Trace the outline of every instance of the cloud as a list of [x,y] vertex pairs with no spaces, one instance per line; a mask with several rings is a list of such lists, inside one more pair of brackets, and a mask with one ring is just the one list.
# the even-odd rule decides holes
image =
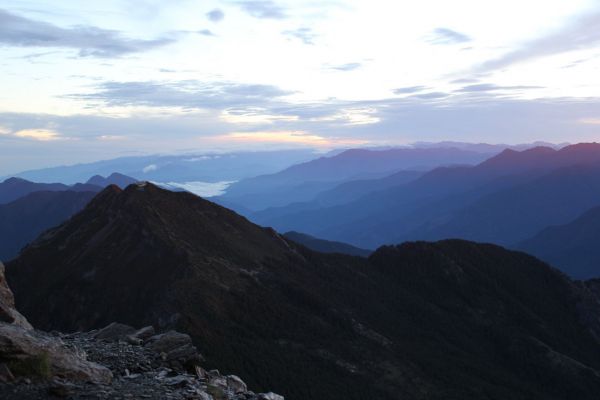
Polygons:
[[424,99],[431,99],[431,100],[435,99],[439,99],[448,97],[449,95],[448,93],[440,92],[426,92],[428,93],[416,94],[410,96],[411,98]]
[[474,92],[489,92],[507,90],[519,90],[540,89],[545,87],[539,86],[523,85],[505,86],[501,86],[493,84],[485,83],[480,84],[475,84],[466,86],[456,91],[459,92],[471,93]]
[[222,111],[220,118],[228,123],[239,124],[273,124],[277,122],[287,121],[288,122],[297,121],[299,118],[295,115],[276,115],[269,113],[268,109],[257,107],[247,107],[249,108],[234,109],[236,108],[227,109]]
[[362,63],[354,62],[353,63],[349,63],[338,65],[330,66],[329,68],[334,70],[341,71],[352,71],[358,69],[362,67]]
[[18,137],[23,138],[31,139],[39,141],[46,141],[55,140],[60,138],[59,134],[53,130],[47,129],[23,129],[25,130],[20,130],[14,133],[14,136]]
[[249,0],[245,1],[239,1],[235,3],[242,8],[245,12],[252,16],[256,18],[265,19],[282,19],[287,18],[284,8],[278,5],[274,2],[269,0]]
[[451,81],[450,83],[457,84],[468,84],[480,82],[478,78],[459,78],[461,79],[456,79]]
[[152,40],[143,40],[126,38],[118,31],[108,30],[90,26],[79,26],[67,28],[63,28],[41,21],[31,20],[0,9],[0,44],[19,47],[67,48],[77,50],[80,57],[117,57],[129,54],[146,51],[172,43],[175,39],[165,37]]
[[143,174],[144,173],[148,173],[149,172],[156,171],[158,168],[156,164],[151,164],[146,166],[142,169]]
[[294,30],[283,31],[282,34],[299,40],[308,45],[314,45],[314,40],[317,36],[312,30],[311,28],[302,27]]
[[504,68],[509,66],[539,58],[600,45],[600,12],[583,16],[573,20],[561,29],[551,34],[527,42],[517,49],[509,52],[498,58],[490,60],[479,66],[476,70],[481,71],[487,71]]
[[582,124],[589,125],[600,125],[600,118],[583,118],[578,121]]
[[341,122],[345,125],[363,125],[374,124],[380,122],[380,118],[376,116],[378,110],[374,108],[345,108],[333,114],[315,118],[312,118],[313,121],[322,122],[328,122],[336,121]]
[[251,144],[256,143],[291,144],[295,144],[319,147],[330,147],[346,145],[359,145],[366,144],[368,141],[358,139],[325,137],[304,131],[252,131],[250,132],[234,132],[223,135],[213,137],[212,139],[218,141],[235,142],[239,142]]
[[251,84],[242,84],[227,82],[212,82],[208,83],[196,81],[180,81],[176,82],[105,82],[97,87],[97,92],[85,94],[74,94],[66,96],[75,99],[91,101],[100,101],[112,106],[140,106],[163,107],[178,107],[186,109],[221,109],[248,106],[256,107],[293,93],[271,85]]
[[410,94],[423,91],[428,89],[428,87],[424,86],[409,86],[411,87],[406,87],[398,88],[393,90],[393,93],[398,95],[403,94]]
[[196,32],[199,34],[205,36],[215,36],[213,32],[211,30],[207,29],[203,29]]
[[437,45],[446,45],[464,43],[471,41],[470,37],[462,33],[446,28],[437,28],[430,34],[428,38],[428,42]]
[[[7,134],[0,135],[0,174],[47,165],[81,162],[138,154],[171,153],[216,150],[310,147],[312,143],[330,143],[341,146],[368,141],[372,144],[394,144],[418,141],[441,141],[445,140],[495,142],[519,143],[543,140],[554,142],[582,142],[598,140],[600,98],[587,98],[521,99],[492,96],[474,97],[468,96],[454,96],[452,102],[410,97],[392,97],[380,100],[291,104],[283,101],[265,104],[259,112],[269,115],[296,116],[262,125],[232,124],[221,117],[221,109],[211,112],[163,113],[132,112],[126,116],[117,118],[104,115],[73,115],[65,116],[46,114],[0,113],[0,126],[4,127],[4,131],[15,132],[49,126],[55,132],[60,132],[61,138],[78,139],[41,141]],[[100,139],[102,135],[127,136],[116,146],[114,141]],[[355,124],[364,114],[378,119],[370,124]],[[253,132],[272,132],[267,135],[250,136],[253,140],[243,141]],[[298,137],[298,131],[324,139]],[[295,134],[274,134],[273,132],[295,132]],[[341,118],[344,113],[351,114],[351,118]],[[239,135],[226,136],[233,132]]]
[[207,13],[206,12],[206,16],[210,21],[215,22],[219,22],[223,20],[225,16],[224,12],[220,9],[217,8],[212,10]]

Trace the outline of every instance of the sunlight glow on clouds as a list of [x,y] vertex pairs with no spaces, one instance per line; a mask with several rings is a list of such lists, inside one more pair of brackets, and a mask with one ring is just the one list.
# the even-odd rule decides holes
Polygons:
[[48,129],[24,129],[14,133],[14,136],[22,138],[26,138],[41,141],[48,141],[60,139],[60,135],[56,132],[52,130]]
[[[283,146],[353,146],[441,139],[516,143],[539,140],[565,142],[597,139],[596,109],[600,103],[600,3],[596,0],[492,0],[483,2],[470,0],[402,2],[356,0],[311,2],[297,0],[135,1],[136,13],[131,13],[131,0],[108,0],[99,5],[73,0],[13,0],[0,5],[0,78],[3,90],[0,96],[0,158],[21,149],[22,142],[42,146],[74,162],[74,147],[104,158],[124,152],[174,152],[216,145],[220,151],[250,143],[278,143]],[[229,132],[260,132],[252,137],[235,136]]]
[[590,125],[600,125],[600,118],[585,118],[580,120],[580,123]]
[[256,143],[293,144],[299,144],[308,146],[323,147],[330,147],[367,144],[366,140],[355,139],[327,138],[302,131],[259,131],[257,132],[235,132],[215,137],[213,139],[219,141],[231,141],[251,144]]

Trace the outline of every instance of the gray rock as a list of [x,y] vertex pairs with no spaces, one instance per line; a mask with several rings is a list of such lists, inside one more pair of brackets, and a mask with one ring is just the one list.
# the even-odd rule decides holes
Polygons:
[[148,326],[140,329],[135,332],[135,333],[131,334],[132,337],[140,339],[143,341],[145,341],[156,334],[155,330],[153,326]]
[[85,360],[83,356],[65,347],[63,343],[58,339],[41,332],[26,329],[12,324],[0,323],[0,357],[11,366],[11,372],[17,376],[47,378],[55,376],[74,381],[87,381],[97,383],[109,383],[113,377],[109,369],[98,364]]
[[124,339],[127,336],[132,334],[136,332],[136,329],[130,326],[123,324],[114,322],[96,332],[93,337],[98,340],[115,341]]
[[242,379],[235,375],[228,375],[226,378],[226,382],[227,388],[235,394],[247,392],[248,389],[246,384],[242,381]]
[[8,367],[5,363],[0,363],[0,382],[2,383],[6,383],[11,382],[15,380],[14,376]]
[[173,331],[170,331],[165,333],[153,336],[149,338],[145,346],[146,347],[162,355],[164,360],[173,362],[176,361],[185,364],[194,364],[200,362],[202,358],[193,344],[190,336],[185,334]]
[[261,400],[285,400],[284,397],[279,395],[272,392],[267,392],[269,393],[262,393],[258,395],[258,399]]
[[17,325],[25,329],[31,330],[33,328],[26,318],[15,309],[14,297],[12,292],[8,286],[5,276],[5,265],[0,261],[0,322],[3,322]]

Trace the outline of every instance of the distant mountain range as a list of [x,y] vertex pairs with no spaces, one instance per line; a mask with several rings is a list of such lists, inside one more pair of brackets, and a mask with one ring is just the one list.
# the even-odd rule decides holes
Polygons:
[[85,207],[90,200],[95,196],[96,192],[86,191],[37,191],[29,194],[10,203],[0,205],[0,260],[10,260],[16,256],[20,250],[43,232],[50,228],[58,225]]
[[419,242],[379,248],[367,258],[313,252],[268,228],[262,228],[231,211],[193,195],[167,191],[143,182],[123,189],[109,185],[80,212],[60,226],[45,233],[7,265],[7,279],[14,291],[19,310],[38,328],[74,331],[100,327],[116,320],[136,326],[152,324],[163,329],[175,328],[190,334],[210,367],[241,374],[258,391],[267,386],[290,400],[311,399],[352,400],[379,399],[509,399],[556,400],[570,398],[595,400],[600,392],[600,305],[595,281],[577,283],[533,257],[494,246],[455,240],[432,243]]
[[547,227],[533,237],[520,243],[516,247],[536,256],[568,273],[569,275],[578,279],[587,279],[600,276],[600,206],[589,210],[567,224]]
[[366,257],[370,255],[372,251],[355,247],[344,243],[322,240],[309,235],[304,234],[292,231],[282,235],[286,238],[303,245],[312,250],[324,253],[334,253]]
[[175,155],[133,156],[82,164],[56,167],[27,171],[15,174],[15,176],[38,182],[59,182],[70,184],[87,180],[90,176],[97,175],[106,176],[116,171],[139,180],[163,182],[187,182],[202,181],[209,182],[232,181],[263,174],[275,172],[297,163],[315,158],[314,150],[310,149],[295,150],[267,151],[258,152],[210,153]]
[[372,178],[383,178],[403,170],[426,170],[443,165],[466,164],[474,164],[482,161],[495,153],[483,153],[453,148],[395,148],[384,150],[351,149],[330,157],[324,157],[292,166],[274,174],[264,175],[242,180],[231,185],[218,201],[222,199],[230,204],[238,204],[248,209],[257,211],[270,207],[282,206],[294,202],[310,201],[321,192],[331,189],[344,182]]
[[44,184],[46,183],[37,183],[18,178],[10,178],[0,183],[0,204],[4,204],[9,203],[22,197],[34,192],[43,191],[92,191],[96,192],[100,191],[102,187],[90,184],[76,184],[71,186],[58,183]]
[[58,183],[50,184],[36,183],[17,178],[10,178],[0,184],[0,260],[9,260],[15,257],[22,248],[46,230],[60,224],[79,211],[99,192],[105,187],[111,185],[117,185],[124,188],[136,180],[116,172],[107,177],[95,176],[90,179],[84,184],[79,183],[71,186]]
[[585,211],[600,203],[600,143],[570,145],[559,150],[542,147],[534,148],[523,151],[507,150],[474,166],[443,167],[434,169],[406,183],[372,190],[367,189],[357,198],[350,195],[346,202],[342,191],[329,203],[313,200],[246,214],[252,221],[284,231],[296,230],[328,240],[340,241],[364,248],[373,248],[388,243],[397,243],[408,240],[458,238],[512,245],[531,237],[545,227],[569,222]]
[[123,189],[137,181],[136,179],[119,173],[113,173],[108,176],[104,177],[100,175],[96,175],[90,178],[86,183],[91,185],[95,185],[103,188],[112,185],[116,185]]

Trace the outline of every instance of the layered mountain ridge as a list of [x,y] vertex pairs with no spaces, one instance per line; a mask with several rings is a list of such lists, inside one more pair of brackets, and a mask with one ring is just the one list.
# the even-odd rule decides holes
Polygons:
[[334,399],[562,399],[566,396],[592,400],[600,390],[599,308],[595,290],[584,284],[575,283],[534,257],[493,246],[453,240],[434,243],[419,242],[379,248],[368,258],[315,253],[267,228],[258,227],[234,212],[188,193],[173,193],[144,182],[121,189],[112,185],[99,194],[85,209],[60,226],[45,233],[7,265],[8,279],[14,290],[19,309],[35,325],[45,329],[90,330],[116,320],[136,326],[152,324],[161,329],[175,328],[189,334],[211,365],[245,377],[253,388],[274,390],[289,399],[323,398]]

